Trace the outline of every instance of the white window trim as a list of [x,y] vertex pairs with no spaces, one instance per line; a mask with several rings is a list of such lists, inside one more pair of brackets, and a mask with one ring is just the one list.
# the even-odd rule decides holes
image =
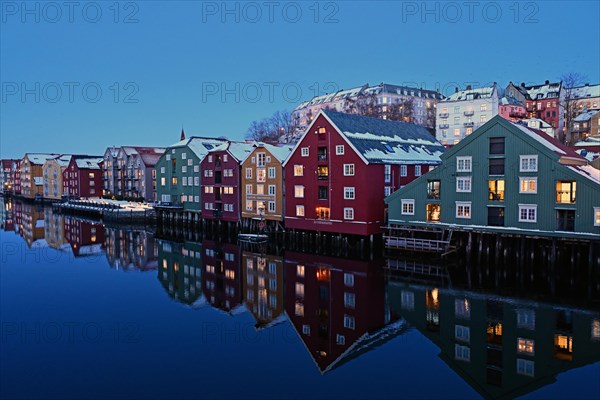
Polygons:
[[400,168],[400,176],[402,177],[406,177],[408,174],[408,169],[406,165],[401,165]]
[[[295,185],[294,188],[294,197],[297,198],[304,198],[304,189],[305,189],[303,185]],[[298,195],[298,191],[301,187],[302,195],[300,196]]]
[[[355,200],[356,198],[356,192],[355,187],[344,187],[344,200]],[[348,193],[352,193],[352,197],[348,197],[347,195]]]
[[[518,207],[518,222],[536,223],[537,221],[537,205],[535,204],[519,204]],[[534,209],[535,211],[535,218],[534,220],[524,219],[521,218],[521,210],[525,208],[526,209]]]
[[[344,164],[343,167],[343,175],[346,176],[354,176],[355,174],[355,169],[354,164]],[[352,168],[352,173],[346,173],[346,167]]]
[[[519,177],[519,193],[522,194],[537,194],[538,192],[538,178],[536,177]],[[523,191],[522,188],[522,184],[523,180],[534,181],[535,181],[535,191]]]
[[[519,162],[519,168],[520,172],[538,172],[538,155],[520,155]],[[529,159],[533,158],[536,160],[536,168],[531,170],[529,169],[523,169],[523,163],[522,165],[523,159]]]
[[[354,220],[354,208],[344,208],[344,219],[347,220]],[[349,210],[351,213],[351,218],[347,218],[347,214],[346,214]]]
[[301,156],[304,157],[308,157],[310,152],[309,151],[309,147],[302,147],[301,150]]
[[[413,199],[402,199],[401,202],[401,214],[404,215],[414,215],[415,204],[415,200]],[[412,212],[408,211],[404,212],[404,207],[405,203],[407,205],[412,205]]]
[[[472,172],[472,157],[470,156],[461,156],[456,158],[456,171],[459,172]],[[460,169],[459,166],[459,160],[465,161],[469,161],[469,168],[467,169]],[[465,164],[464,162],[463,165]]]
[[[344,145],[336,145],[336,155],[344,155],[345,153],[345,149]],[[340,150],[342,151],[339,151]]]
[[[470,176],[457,176],[456,181],[456,192],[465,193],[471,193],[472,189],[472,177]],[[459,181],[469,182],[469,189],[467,190],[463,189],[459,189]]]
[[[305,207],[302,205],[297,205],[296,208],[296,216],[299,217],[304,217],[305,215]],[[302,210],[302,214],[299,213],[299,210]]]
[[[462,201],[456,201],[455,213],[455,217],[457,218],[464,219],[471,219],[472,213],[472,202]],[[469,215],[467,216],[460,216],[458,215],[458,211],[459,206],[463,207],[468,206],[469,208]]]

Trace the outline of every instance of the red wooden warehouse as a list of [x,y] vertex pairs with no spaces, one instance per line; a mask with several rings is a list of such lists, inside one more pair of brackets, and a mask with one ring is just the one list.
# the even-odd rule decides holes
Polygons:
[[101,197],[103,190],[102,172],[100,168],[100,164],[103,160],[102,156],[73,156],[67,167],[63,172],[63,196],[71,198],[88,198]]
[[308,128],[284,164],[286,197],[285,228],[367,236],[380,233],[385,221],[385,210],[384,197],[440,164],[440,155],[445,149],[424,127],[413,124],[322,110]]
[[237,223],[241,217],[240,209],[241,195],[240,191],[241,185],[241,164],[255,148],[252,143],[229,142],[216,147],[207,154],[201,162],[202,218],[210,220],[219,220],[227,222]]

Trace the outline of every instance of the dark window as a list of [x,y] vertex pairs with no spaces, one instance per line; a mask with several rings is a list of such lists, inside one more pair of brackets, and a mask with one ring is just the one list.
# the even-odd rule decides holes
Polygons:
[[487,363],[488,365],[497,367],[502,368],[503,364],[503,354],[501,349],[492,348],[488,347],[487,350]]
[[498,386],[502,386],[502,371],[495,368],[492,368],[488,367],[487,370],[487,383],[491,385]]
[[318,150],[318,161],[327,161],[327,148],[325,147],[319,147]]
[[214,172],[215,180],[215,184],[219,184],[222,183],[222,178],[221,171],[216,171]]
[[318,193],[318,199],[321,200],[327,200],[328,198],[328,187],[326,186],[319,186]]
[[505,152],[505,138],[503,137],[493,137],[489,139],[489,154],[504,154]]
[[488,207],[488,225],[491,226],[504,226],[504,208],[502,207]]
[[490,159],[489,162],[489,175],[504,175],[505,168],[504,167],[504,158],[499,158],[495,159]]
[[562,231],[574,231],[575,223],[575,210],[557,210],[557,230]]
[[441,186],[440,180],[429,180],[427,186],[427,198],[430,199],[440,199],[440,184]]

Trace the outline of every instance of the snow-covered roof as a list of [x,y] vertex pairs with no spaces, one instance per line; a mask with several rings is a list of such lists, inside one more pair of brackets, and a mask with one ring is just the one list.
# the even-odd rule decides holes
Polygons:
[[576,172],[582,176],[597,184],[600,184],[600,170],[597,169],[590,165],[583,165],[579,166],[568,166],[568,168]]
[[48,159],[57,157],[60,154],[46,153],[26,153],[25,155],[28,159],[31,164],[34,164],[43,165],[46,161]]
[[600,158],[600,152],[595,151],[591,151],[585,148],[581,148],[581,149],[576,150],[577,153],[588,160],[590,162]]
[[100,164],[103,160],[103,158],[99,156],[91,156],[89,157],[75,157],[74,160],[76,164],[79,169],[100,169],[99,163]]
[[[58,157],[51,159],[56,162],[60,167],[65,168],[68,166],[73,156],[68,154],[63,154]],[[51,160],[46,160],[49,161]]]
[[600,138],[590,136],[584,140],[576,142],[574,146],[600,146]]
[[255,148],[255,142],[239,142],[229,141],[212,149],[210,152],[225,151],[229,151],[235,159],[239,162],[241,162],[245,160]]
[[553,83],[547,83],[540,85],[525,86],[528,96],[531,100],[545,99],[550,98],[558,98],[561,89],[562,83],[560,82]]
[[187,146],[198,158],[202,159],[209,151],[218,146],[224,143],[226,143],[226,139],[211,138],[201,137],[191,137],[188,139],[186,139],[175,144],[170,147],[176,147]]
[[254,147],[262,147],[266,149],[282,163],[291,155],[294,146],[288,145],[279,145],[277,146],[269,144],[263,143],[256,143]]
[[517,99],[511,96],[505,96],[501,98],[500,103],[502,105],[521,106],[523,106]]
[[572,92],[571,94],[573,98],[578,99],[583,99],[587,98],[600,97],[600,83],[595,85],[585,85],[580,87],[576,87],[572,88]]
[[441,162],[440,156],[445,149],[442,144],[435,139],[424,127],[418,125],[351,114],[347,114],[323,110],[325,115],[338,129],[361,155],[370,163],[384,163],[388,164],[399,163],[437,164]]
[[527,126],[533,128],[540,129],[544,128],[544,129],[553,127],[550,124],[543,120],[538,118],[529,118],[527,119],[522,119],[521,121],[527,124]]
[[413,87],[395,85],[391,84],[380,83],[380,84],[373,86],[365,85],[348,89],[343,89],[336,92],[326,94],[313,97],[311,100],[303,102],[294,109],[297,110],[316,105],[329,103],[342,100],[348,98],[354,98],[361,94],[371,94],[378,95],[384,93],[390,94],[423,98],[437,99],[439,100],[444,97],[437,91]]
[[524,126],[518,123],[509,122],[523,132],[528,136],[532,138],[541,144],[545,147],[562,157],[567,157],[576,159],[581,160],[585,159],[578,154],[577,154],[572,147],[567,146],[563,144],[559,141],[552,137],[551,137],[544,132],[539,130]]
[[575,118],[574,119],[575,122],[582,122],[590,120],[591,118],[599,112],[599,110],[590,110],[579,115]]
[[493,98],[493,96],[497,95],[496,86],[489,86],[488,87],[484,87],[464,90],[456,92],[451,95],[441,102],[459,101],[479,99]]

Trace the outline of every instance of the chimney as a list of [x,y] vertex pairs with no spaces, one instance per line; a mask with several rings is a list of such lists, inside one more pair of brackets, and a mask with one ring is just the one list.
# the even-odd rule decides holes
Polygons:
[[549,83],[549,80],[546,80],[545,83],[545,85],[549,85],[550,81]]
[[183,127],[182,129],[180,139],[181,140],[185,140],[185,135]]
[[466,90],[472,90],[472,86],[471,85],[467,85],[466,88]]
[[521,84],[521,87],[525,87],[525,83],[523,81]]
[[458,93],[458,87],[455,87],[455,93]]
[[588,85],[589,87],[589,83],[585,83],[586,88]]

